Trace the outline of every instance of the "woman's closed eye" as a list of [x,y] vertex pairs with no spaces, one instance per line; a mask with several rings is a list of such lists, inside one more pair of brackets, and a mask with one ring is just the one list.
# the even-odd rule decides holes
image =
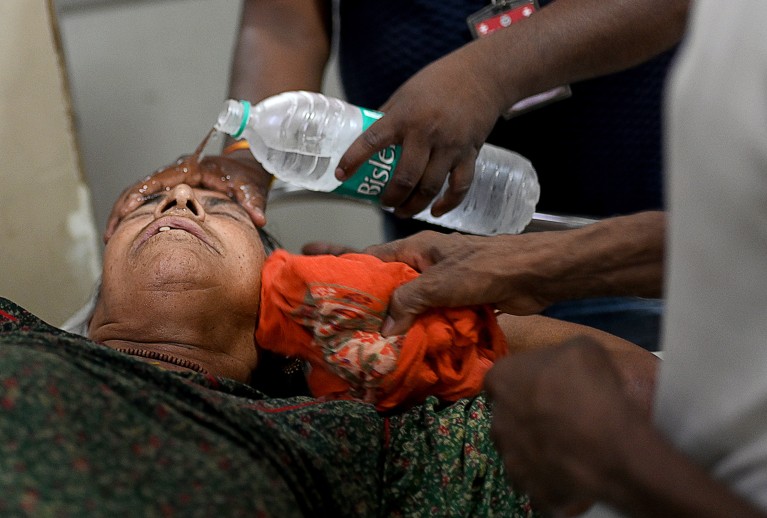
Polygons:
[[154,213],[154,207],[165,197],[165,193],[155,193],[153,194],[147,195],[141,205],[128,215],[123,218],[123,221],[125,221],[138,217]]
[[[206,213],[211,216],[221,217],[225,217],[241,223],[253,223],[246,211],[234,199],[212,196],[202,196],[200,200]],[[152,216],[156,208],[157,204],[163,202],[167,197],[166,193],[161,192],[147,195],[140,206],[123,218],[123,221],[128,221],[139,217]]]
[[241,217],[241,215],[230,210],[222,209],[215,209],[208,211],[206,211],[208,215],[211,215],[225,217],[238,221],[245,221],[245,219]]
[[227,198],[211,197],[205,197],[202,202],[206,213],[213,215],[227,217],[240,222],[251,222],[250,218],[243,208],[235,201]]

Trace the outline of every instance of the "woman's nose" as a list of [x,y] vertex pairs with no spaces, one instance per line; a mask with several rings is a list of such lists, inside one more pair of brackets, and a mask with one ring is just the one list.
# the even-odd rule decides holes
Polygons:
[[157,206],[155,212],[155,218],[170,214],[180,214],[188,217],[191,216],[201,221],[205,220],[205,212],[203,207],[196,197],[193,188],[186,184],[180,184],[170,190],[167,195]]

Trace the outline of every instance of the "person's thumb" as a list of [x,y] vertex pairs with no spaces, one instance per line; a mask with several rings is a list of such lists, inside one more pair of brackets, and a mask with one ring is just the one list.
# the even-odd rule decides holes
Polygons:
[[344,153],[341,157],[335,171],[335,175],[336,179],[343,182],[347,180],[354,175],[362,164],[366,162],[369,158],[388,146],[394,143],[394,135],[388,128],[386,122],[382,122],[384,118],[380,118],[358,136]]
[[396,335],[405,334],[418,316],[432,306],[424,298],[421,289],[423,284],[418,277],[413,280],[398,287],[393,293],[389,305],[387,315],[381,330],[382,335],[386,337]]

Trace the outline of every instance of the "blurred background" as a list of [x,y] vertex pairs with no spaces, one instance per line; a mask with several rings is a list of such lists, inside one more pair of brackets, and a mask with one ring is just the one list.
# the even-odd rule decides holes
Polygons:
[[[100,269],[101,235],[113,201],[127,185],[194,149],[213,124],[227,94],[229,64],[239,20],[241,0],[1,0],[0,11],[0,157],[0,296],[9,298],[54,324],[59,324],[86,300]],[[355,202],[344,203],[315,196],[303,196],[294,201],[274,200],[267,213],[270,230],[293,252],[309,240],[327,239],[358,247],[381,241],[378,210]],[[334,67],[330,66],[323,92],[343,98]]]

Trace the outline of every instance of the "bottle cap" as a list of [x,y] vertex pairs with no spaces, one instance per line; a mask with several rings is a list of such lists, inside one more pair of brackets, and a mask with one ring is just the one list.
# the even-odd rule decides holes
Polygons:
[[215,129],[230,135],[236,139],[241,137],[247,125],[251,109],[251,104],[247,101],[238,101],[230,98],[226,103],[225,109],[221,111],[215,125]]
[[243,112],[241,122],[239,128],[236,133],[231,136],[237,140],[242,134],[247,124],[248,119],[250,114],[251,104],[247,101],[241,100],[240,103],[243,107]]

